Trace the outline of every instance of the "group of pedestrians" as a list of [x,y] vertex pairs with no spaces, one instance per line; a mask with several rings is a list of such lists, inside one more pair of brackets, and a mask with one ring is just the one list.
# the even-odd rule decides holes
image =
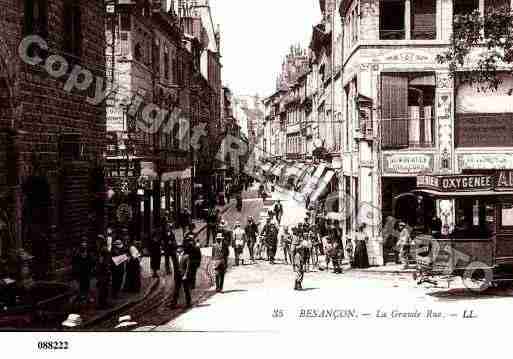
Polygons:
[[168,218],[164,217],[160,230],[154,231],[149,247],[150,261],[150,265],[154,278],[159,278],[161,269],[162,255],[164,256],[165,274],[173,276],[174,286],[170,308],[176,308],[181,289],[185,293],[186,309],[192,306],[191,296],[191,290],[196,289],[196,281],[197,273],[201,265],[202,255],[199,241],[195,241],[192,231],[185,232],[185,228],[182,228],[184,238],[181,244],[178,243],[175,234],[173,221]]
[[90,295],[92,279],[96,278],[96,291],[97,297],[96,302],[99,310],[110,306],[109,297],[117,299],[122,290],[129,293],[138,293],[141,289],[141,255],[134,242],[130,237],[126,228],[117,239],[112,230],[108,229],[106,235],[98,234],[95,245],[91,246],[87,237],[82,237],[79,246],[72,256],[72,277],[78,283],[79,291],[78,301],[82,304],[95,301]]

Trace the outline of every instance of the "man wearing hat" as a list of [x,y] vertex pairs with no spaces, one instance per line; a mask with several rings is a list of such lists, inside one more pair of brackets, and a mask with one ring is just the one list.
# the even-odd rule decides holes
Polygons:
[[[240,257],[243,252],[244,247],[246,242],[246,236],[245,232],[241,227],[240,222],[237,221],[235,224],[235,228],[233,232],[233,243],[232,245],[234,249],[235,257],[235,265],[237,266],[239,265]],[[243,265],[243,261],[242,259],[242,263]]]
[[96,273],[97,285],[96,283],[98,297],[97,304],[100,309],[106,308],[108,305],[108,298],[109,290],[111,283],[111,267],[112,257],[108,247],[108,243],[103,235],[98,235],[97,245],[99,250],[98,259],[96,267]]
[[305,250],[302,244],[300,244],[296,247],[295,251],[293,263],[293,269],[296,275],[295,280],[294,290],[302,290],[302,282],[304,277],[305,265],[305,255],[304,250]]
[[72,268],[74,278],[79,284],[80,301],[83,302],[87,301],[89,295],[91,278],[94,266],[94,261],[90,252],[88,248],[87,238],[83,236],[80,246],[78,250],[73,257]]
[[409,265],[409,259],[411,244],[411,239],[410,232],[405,222],[400,222],[398,227],[400,232],[398,244],[400,249],[400,256],[402,260],[404,268],[407,269]]
[[179,292],[182,287],[185,295],[186,304],[185,308],[190,308],[192,304],[191,299],[192,273],[192,268],[190,256],[191,248],[192,244],[190,239],[185,239],[183,245],[178,246],[178,261],[179,263],[178,268],[176,268],[177,273],[172,301],[170,305],[171,308],[176,308],[179,296]]
[[190,254],[192,277],[191,280],[191,289],[195,289],[196,287],[196,280],[197,272],[201,265],[202,257],[201,249],[200,245],[199,240],[194,241],[193,237],[192,236],[188,236],[188,240],[192,243]]
[[[123,281],[125,273],[126,265],[125,261],[128,259],[124,245],[120,239],[116,239],[113,244],[112,253],[112,258],[120,261],[116,262],[112,261],[111,272],[112,270],[112,294],[113,298],[117,298],[122,286]],[[125,260],[123,260],[123,255],[127,256]]]
[[226,252],[227,248],[223,244],[224,237],[221,233],[217,233],[216,240],[212,248],[212,258],[215,272],[216,280],[216,292],[223,292],[224,278],[226,271],[227,264],[226,259],[228,255]]
[[169,276],[171,273],[171,262],[172,262],[174,269],[177,265],[176,254],[176,248],[177,244],[175,235],[173,230],[173,226],[172,222],[168,222],[164,228],[163,237],[163,243],[162,243],[164,254],[166,272]]
[[255,219],[251,216],[248,217],[248,222],[245,228],[247,243],[250,255],[251,262],[252,261],[254,261],[254,246],[255,246],[258,233],[258,227],[254,220]]
[[232,242],[233,232],[226,228],[226,222],[223,220],[221,220],[219,226],[219,233],[221,233],[223,237],[223,242],[222,242],[224,249],[226,266],[227,264],[228,266],[229,248]]
[[268,253],[269,261],[272,264],[274,264],[275,256],[277,248],[278,232],[278,228],[271,222],[271,218],[267,218],[267,222],[262,231],[262,235],[264,235]]
[[149,245],[150,262],[150,266],[153,273],[153,278],[157,278],[159,277],[158,273],[160,269],[161,261],[161,244],[158,231],[154,231]]

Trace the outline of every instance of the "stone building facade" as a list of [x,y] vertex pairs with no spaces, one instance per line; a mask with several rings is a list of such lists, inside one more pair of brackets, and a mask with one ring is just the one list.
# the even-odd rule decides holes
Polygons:
[[[105,75],[105,54],[104,9],[102,1],[34,0],[5,0],[0,3],[1,10],[0,23],[3,30],[0,39],[0,194],[2,219],[0,224],[3,267],[0,272],[25,280],[31,268],[39,278],[46,278],[51,274],[56,274],[70,265],[69,260],[71,252],[79,243],[82,236],[90,236],[97,231],[103,231],[103,176],[101,172],[101,161],[105,139],[105,104],[101,101],[93,101],[96,84],[104,85]],[[21,41],[29,35],[37,35],[39,40]],[[19,46],[24,43],[31,46]]]
[[[316,164],[321,184],[324,176],[331,181],[327,187],[333,201],[338,191],[338,203],[323,212],[335,211],[345,238],[353,239],[360,224],[366,223],[365,235],[369,238],[368,251],[371,264],[380,265],[385,262],[383,227],[389,217],[406,222],[413,228],[426,228],[434,216],[441,218],[444,232],[451,232],[463,216],[461,211],[484,207],[480,202],[468,203],[467,209],[459,208],[455,200],[435,200],[423,199],[410,193],[417,185],[417,176],[424,174],[481,174],[496,170],[513,168],[511,155],[513,147],[512,122],[512,100],[507,91],[513,87],[513,80],[507,72],[499,73],[502,83],[495,92],[480,92],[475,87],[460,84],[451,77],[448,65],[439,63],[436,57],[449,48],[455,16],[477,10],[483,15],[489,6],[512,6],[510,1],[466,0],[319,0],[323,20],[313,28],[309,68],[306,76],[305,131],[301,131],[302,141],[307,143],[302,154],[309,154],[308,140],[313,141],[312,158],[317,153],[322,155]],[[284,100],[294,106],[296,85],[277,92],[266,100],[266,117],[263,142],[270,148],[271,157],[279,158],[283,151],[275,155],[273,125],[278,117]],[[308,198],[323,199],[320,185],[296,187]],[[478,49],[469,56],[469,67],[476,63],[480,53]],[[281,173],[279,168],[268,166],[270,172]],[[293,123],[288,133],[294,136],[296,130]]]

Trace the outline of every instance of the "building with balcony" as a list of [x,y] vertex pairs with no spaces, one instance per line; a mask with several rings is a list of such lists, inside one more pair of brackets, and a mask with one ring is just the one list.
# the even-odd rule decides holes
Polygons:
[[417,229],[429,226],[432,216],[440,217],[445,229],[450,232],[459,222],[465,208],[451,200],[429,200],[406,194],[416,187],[416,177],[422,174],[484,173],[491,170],[512,168],[513,135],[510,129],[513,123],[512,100],[506,93],[513,83],[509,75],[504,74],[502,85],[494,92],[481,92],[469,85],[461,85],[450,76],[448,66],[437,62],[436,55],[441,54],[449,45],[455,16],[478,10],[483,14],[488,6],[498,6],[498,2],[483,0],[470,1],[456,0],[347,0],[341,2],[339,9],[344,25],[342,96],[344,124],[342,130],[342,170],[344,178],[341,189],[344,196],[344,235],[351,237],[359,223],[368,223],[366,235],[370,238],[369,253],[371,264],[379,265],[384,263],[382,226],[388,216],[393,216]]
[[[159,225],[162,210],[168,210],[176,216],[185,209],[193,210],[193,203],[197,187],[209,192],[214,183],[215,157],[220,147],[224,132],[221,115],[219,44],[219,35],[212,27],[208,5],[187,1],[171,2],[163,0],[152,4],[146,1],[120,1],[107,21],[106,32],[109,46],[106,51],[108,72],[114,81],[114,95],[108,101],[107,129],[112,143],[107,147],[108,181],[116,196],[112,200],[113,214],[119,205],[128,204],[132,209],[133,217],[128,225],[143,238],[149,238],[154,228]],[[207,134],[198,138],[199,148],[191,147],[192,131],[203,123]],[[158,110],[151,113],[150,126],[143,114],[152,106]],[[119,222],[112,214],[111,225],[118,228]]]

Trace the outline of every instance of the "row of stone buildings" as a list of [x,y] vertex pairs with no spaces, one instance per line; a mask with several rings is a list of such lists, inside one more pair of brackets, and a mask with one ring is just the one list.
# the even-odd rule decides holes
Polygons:
[[[319,0],[323,21],[313,26],[311,41],[306,51],[295,46],[287,56],[277,86],[277,91],[265,100],[266,108],[258,158],[264,163],[263,171],[302,192],[311,206],[319,209],[323,215],[340,221],[345,237],[352,238],[359,224],[366,223],[371,264],[381,265],[384,261],[382,228],[386,218],[392,215],[414,227],[426,225],[431,217],[438,216],[449,231],[456,225],[464,212],[484,209],[477,199],[471,200],[465,208],[451,199],[426,200],[406,194],[416,187],[416,176],[423,174],[479,174],[513,167],[513,98],[507,95],[513,84],[513,80],[507,72],[500,74],[502,82],[496,91],[480,92],[474,86],[455,83],[447,65],[438,62],[436,56],[444,52],[450,44],[454,16],[478,10],[482,15],[488,6],[510,5],[509,1],[462,0]],[[419,206],[423,207],[423,214],[419,214]]]
[[[107,26],[107,42],[106,53],[109,70],[114,77],[115,94],[107,104],[107,131],[111,142],[107,156],[109,175],[109,185],[114,193],[112,206],[113,212],[125,202],[131,210],[133,232],[146,239],[158,223],[162,210],[168,210],[178,218],[180,211],[187,209],[193,213],[195,209],[194,202],[200,194],[217,192],[222,185],[224,173],[222,161],[215,160],[225,134],[229,118],[225,118],[226,111],[222,111],[225,95],[221,82],[220,32],[213,25],[211,11],[207,1],[157,1],[150,7],[148,2],[119,1],[115,14],[110,17],[111,27]],[[165,115],[159,128],[146,127],[144,116],[144,107],[153,105]],[[159,115],[156,111],[150,118],[159,119]],[[198,144],[191,150],[191,140]],[[194,138],[197,132],[205,135]],[[116,196],[120,192],[125,192],[125,196]]]
[[[0,279],[9,276],[25,281],[32,270],[40,279],[66,272],[70,265],[71,255],[85,235],[93,245],[97,233],[104,233],[107,226],[127,226],[144,239],[155,227],[164,208],[176,212],[183,207],[192,210],[194,187],[209,190],[216,182],[212,175],[223,165],[213,160],[225,134],[221,78],[220,32],[214,28],[208,1],[86,0],[1,0],[0,24],[3,30],[0,36]],[[174,113],[175,123],[156,126],[157,113]],[[193,152],[189,147],[193,140],[198,143]],[[199,125],[204,131],[194,132],[193,128]],[[193,132],[201,135],[193,139]]]

